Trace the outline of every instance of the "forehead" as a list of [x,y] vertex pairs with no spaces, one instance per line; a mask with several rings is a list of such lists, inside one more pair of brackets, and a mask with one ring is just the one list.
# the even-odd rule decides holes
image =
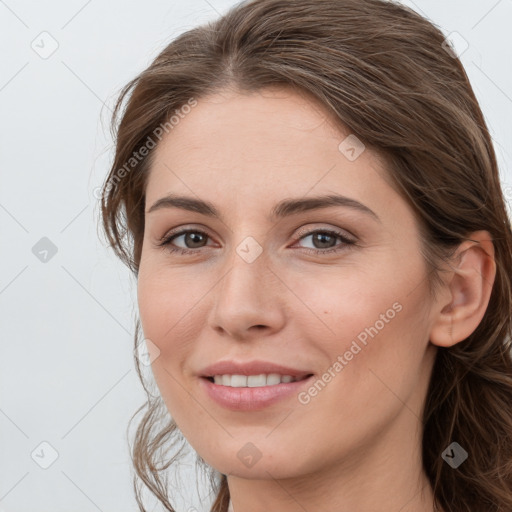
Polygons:
[[226,91],[197,100],[197,105],[184,114],[156,147],[146,191],[148,204],[168,192],[196,194],[201,197],[248,205],[248,201],[260,206],[268,200],[270,204],[283,197],[319,193],[340,192],[364,201],[376,184],[375,178],[383,174],[383,166],[377,155],[367,148],[354,160],[346,157],[344,142],[354,136],[327,110],[311,96],[288,89],[273,88],[248,94]]

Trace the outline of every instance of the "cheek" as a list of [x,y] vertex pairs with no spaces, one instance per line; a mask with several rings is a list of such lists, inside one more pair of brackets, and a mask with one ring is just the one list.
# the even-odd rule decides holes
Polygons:
[[[316,311],[323,324],[313,315],[305,316],[299,328],[321,354],[319,360],[325,361],[323,372],[318,377],[317,381],[299,397],[300,404],[292,417],[295,424],[307,424],[310,431],[328,431],[334,441],[325,450],[350,450],[365,439],[360,435],[379,435],[386,424],[396,416],[417,388],[423,369],[425,352],[428,342],[426,317],[424,311],[426,288],[420,285],[411,293],[409,279],[400,280],[385,278],[376,284],[372,277],[365,281],[367,288],[361,287],[361,278],[352,282],[349,278],[339,281],[331,280],[327,292],[323,294],[315,293]],[[309,289],[314,289],[313,283],[303,281],[301,293],[306,296]],[[419,405],[414,398],[410,406],[420,416]],[[344,435],[338,437],[339,425],[343,425]],[[286,427],[293,425],[285,422]]]
[[137,295],[139,312],[145,336],[162,345],[161,350],[165,351],[177,332],[182,331],[196,324],[193,319],[196,310],[207,289],[200,280],[191,278],[190,273],[158,268],[157,264],[152,267],[147,265],[140,269],[137,286]]
[[193,327],[202,324],[194,321],[195,305],[199,300],[200,293],[195,293],[182,284],[179,278],[174,275],[172,277],[160,271],[152,272],[146,269],[140,269],[137,287],[137,295],[139,312],[144,338],[151,340],[159,349],[159,356],[152,362],[152,369],[158,386],[162,389],[161,383],[162,379],[166,382],[166,386],[172,385],[173,380],[170,375],[179,375],[184,360],[192,348],[187,340],[194,336]]
[[342,378],[334,379],[342,388],[351,382],[351,394],[366,389],[366,393],[379,390],[385,385],[378,381],[379,377],[392,388],[405,389],[407,381],[412,387],[420,369],[428,341],[428,293],[422,261],[419,256],[413,261],[380,261],[381,265],[358,272],[349,270],[331,274],[325,278],[304,278],[298,281],[294,290],[298,297],[305,298],[304,302],[309,310],[303,315],[293,315],[300,324],[299,329],[322,354],[326,370],[332,366],[331,372],[337,376],[343,374]]
[[165,400],[169,404],[188,396],[186,387],[190,385],[189,378],[191,371],[188,365],[205,325],[205,305],[208,300],[207,294],[214,284],[214,278],[211,283],[205,274],[204,279],[191,275],[190,269],[161,269],[156,265],[152,267],[148,265],[140,268],[137,289],[138,308],[144,337],[148,339],[158,347],[159,355],[151,364],[155,380]]
[[182,288],[178,280],[172,279],[160,272],[150,272],[146,269],[141,269],[138,280],[137,293],[139,312],[144,338],[148,339],[157,346],[159,351],[158,356],[151,362],[151,369],[157,386],[168,411],[184,433],[187,432],[186,423],[182,417],[184,411],[190,411],[189,391],[187,387],[188,383],[183,381],[182,374],[183,363],[192,351],[192,344],[186,341],[192,333],[185,334],[185,330],[198,322],[192,322],[193,306],[196,301],[191,300],[191,293]]
[[169,293],[169,289],[163,285],[164,281],[146,272],[141,272],[138,279],[137,294],[139,314],[145,338],[151,339],[162,350],[166,349],[161,342],[165,331],[169,329],[169,321],[173,319],[169,317],[169,313],[175,310],[172,298],[174,294]]

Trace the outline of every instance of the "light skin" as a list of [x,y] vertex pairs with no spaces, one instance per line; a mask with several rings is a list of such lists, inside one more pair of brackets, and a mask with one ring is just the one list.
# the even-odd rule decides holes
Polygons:
[[[286,89],[270,89],[245,95],[229,90],[204,98],[168,133],[157,147],[146,190],[146,221],[138,281],[138,303],[144,335],[161,350],[151,367],[166,407],[191,445],[206,462],[227,476],[234,512],[322,510],[326,511],[433,512],[432,491],[421,465],[421,415],[437,347],[455,345],[474,331],[484,316],[495,274],[494,253],[488,232],[471,233],[472,242],[464,242],[443,277],[445,283],[435,299],[428,294],[426,265],[421,255],[417,221],[410,206],[391,186],[382,161],[368,147],[352,162],[338,147],[350,132],[341,130],[327,111],[309,97]],[[306,405],[295,396],[256,412],[231,411],[212,401],[200,387],[198,370],[221,359],[266,360],[308,370],[319,378],[347,351],[360,333],[372,326],[398,302],[401,307],[358,352]],[[376,215],[348,206],[330,206],[275,219],[269,217],[274,205],[285,199],[301,199],[330,194],[344,195],[366,206]],[[150,208],[169,193],[211,202],[220,213],[221,219],[174,207]],[[263,251],[249,264],[236,250],[247,237],[253,237]],[[237,455],[248,442],[255,446],[262,457],[249,468]],[[162,238],[184,228],[196,231],[195,237],[177,236],[165,247],[157,246]],[[351,245],[325,231],[335,231],[356,243]],[[192,250],[190,254],[171,253],[170,247]]]

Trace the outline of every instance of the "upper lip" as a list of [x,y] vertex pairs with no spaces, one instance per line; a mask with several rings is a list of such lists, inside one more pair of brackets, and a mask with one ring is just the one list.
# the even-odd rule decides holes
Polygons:
[[205,377],[212,377],[216,375],[249,375],[272,374],[289,375],[298,379],[305,377],[312,374],[312,372],[284,366],[267,361],[257,360],[246,362],[230,361],[220,361],[204,368],[200,372],[200,376]]

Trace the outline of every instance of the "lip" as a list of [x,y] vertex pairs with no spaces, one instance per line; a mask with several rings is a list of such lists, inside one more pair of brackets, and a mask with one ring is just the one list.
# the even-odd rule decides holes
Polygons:
[[288,383],[282,383],[270,386],[252,387],[240,387],[240,388],[218,385],[212,382],[205,375],[199,379],[201,387],[210,398],[221,406],[234,411],[258,411],[292,396],[297,396],[300,390],[311,383],[315,375],[310,375],[309,377],[296,381]]
[[227,360],[225,361],[220,361],[204,368],[199,373],[199,377],[212,377],[216,375],[255,375],[276,373],[282,375],[289,375],[297,379],[301,379],[314,373],[308,370],[302,370],[285,366],[267,361],[257,360],[247,362],[231,361]]

